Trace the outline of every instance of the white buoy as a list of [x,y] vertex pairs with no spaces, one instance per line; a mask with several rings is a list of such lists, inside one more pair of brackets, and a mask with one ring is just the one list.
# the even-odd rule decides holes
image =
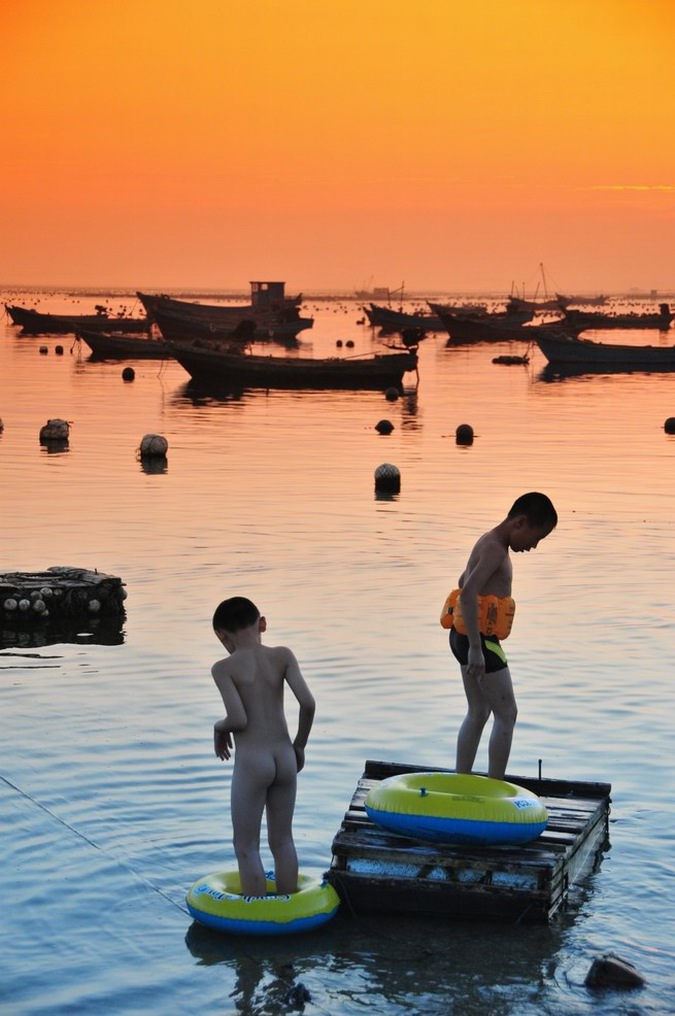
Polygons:
[[142,438],[139,451],[141,457],[161,457],[166,456],[168,448],[168,441],[164,436],[156,434],[147,434]]
[[11,597],[5,600],[3,604],[4,610],[8,612],[12,612],[16,610],[18,606],[18,602],[15,598]]

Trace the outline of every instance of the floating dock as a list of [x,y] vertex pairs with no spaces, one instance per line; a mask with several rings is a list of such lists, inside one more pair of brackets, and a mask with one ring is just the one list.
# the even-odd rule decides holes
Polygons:
[[565,905],[571,885],[590,871],[609,842],[608,832],[611,784],[506,776],[507,780],[536,793],[546,806],[550,817],[545,831],[535,840],[524,845],[483,847],[431,843],[391,833],[375,825],[367,815],[363,804],[367,792],[384,778],[408,772],[451,772],[455,770],[368,760],[332,846],[332,862],[327,877],[348,909],[355,913],[376,911],[452,917],[474,917],[508,921],[547,922]]

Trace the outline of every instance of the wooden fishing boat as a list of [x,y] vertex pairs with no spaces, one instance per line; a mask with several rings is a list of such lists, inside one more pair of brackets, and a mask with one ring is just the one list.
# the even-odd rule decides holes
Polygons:
[[531,321],[534,315],[531,310],[516,311],[509,308],[504,312],[487,313],[480,315],[471,315],[451,313],[438,304],[429,304],[438,315],[450,336],[449,344],[454,345],[487,342],[512,341],[516,340],[529,341],[528,329],[521,327]]
[[560,312],[566,305],[566,297],[555,295],[557,297],[538,301],[536,300],[529,300],[515,296],[510,296],[510,305],[514,311],[532,311],[533,313],[556,312]]
[[542,329],[531,329],[533,338],[550,364],[579,370],[584,368],[620,371],[640,370],[659,371],[675,371],[675,346],[660,346],[602,343],[573,336],[567,336]]
[[371,303],[363,307],[365,313],[371,326],[380,328],[386,332],[398,332],[408,329],[421,329],[425,331],[443,331],[443,325],[438,316],[432,313],[417,313],[398,311],[392,308]]
[[296,389],[359,389],[384,390],[390,387],[400,388],[404,373],[417,370],[417,349],[365,357],[353,356],[323,358],[325,359],[289,356],[278,357],[252,354],[242,348],[199,340],[189,343],[167,340],[173,355],[197,383],[234,389],[250,387]]
[[170,312],[189,320],[209,321],[215,324],[223,324],[236,323],[244,318],[272,315],[297,310],[302,300],[302,294],[289,298],[285,296],[285,282],[252,281],[251,286],[251,299],[249,304],[232,306],[204,303],[177,299],[164,294],[149,294],[138,291],[137,296],[152,319],[157,310]]
[[600,312],[590,312],[573,309],[565,311],[563,324],[573,326],[577,332],[592,329],[600,330],[609,329],[656,329],[664,331],[669,329],[675,315],[671,312],[668,303],[661,303],[659,307],[659,312],[615,314],[611,314]]
[[156,306],[152,313],[153,319],[159,328],[164,338],[179,341],[190,341],[196,338],[271,341],[290,343],[296,343],[299,332],[313,326],[313,319],[300,317],[296,308],[289,308],[282,311],[253,316],[241,316],[241,312],[231,318],[213,319],[194,317],[172,308]]
[[22,328],[24,334],[31,335],[54,334],[72,334],[80,327],[91,330],[122,331],[126,333],[139,333],[148,332],[151,322],[146,318],[111,317],[107,313],[101,312],[91,315],[68,315],[44,313],[16,305],[5,304],[5,308],[13,324]]
[[600,306],[605,305],[608,301],[608,297],[604,295],[600,294],[594,296],[576,295],[568,295],[557,293],[555,294],[560,306],[565,307],[573,305],[592,306]]
[[78,328],[76,332],[76,338],[87,345],[91,351],[92,359],[171,359],[173,355],[169,346],[164,340],[150,335],[143,337],[136,335],[107,333]]

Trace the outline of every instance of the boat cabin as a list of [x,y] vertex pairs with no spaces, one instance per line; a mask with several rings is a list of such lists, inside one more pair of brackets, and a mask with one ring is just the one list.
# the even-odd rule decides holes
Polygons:
[[253,307],[267,307],[281,305],[285,304],[285,282],[269,281],[251,281],[251,303]]

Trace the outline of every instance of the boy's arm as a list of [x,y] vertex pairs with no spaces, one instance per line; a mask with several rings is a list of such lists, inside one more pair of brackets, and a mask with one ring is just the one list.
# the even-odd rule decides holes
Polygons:
[[213,665],[212,675],[221,695],[226,711],[226,717],[217,721],[214,725],[214,751],[218,758],[227,760],[231,757],[232,741],[231,733],[245,730],[248,719],[241,699],[228,668],[228,661],[222,660]]
[[478,679],[483,678],[485,671],[485,661],[482,651],[478,615],[478,597],[502,563],[506,552],[499,544],[491,541],[482,546],[475,559],[467,569],[463,577],[464,579],[461,589],[461,606],[469,644],[469,649],[467,665],[469,675]]
[[297,771],[300,772],[304,766],[304,752],[313,723],[315,711],[315,700],[301,673],[297,660],[291,650],[287,649],[287,654],[285,670],[285,679],[297,699],[299,706],[298,730],[293,745],[297,762]]

